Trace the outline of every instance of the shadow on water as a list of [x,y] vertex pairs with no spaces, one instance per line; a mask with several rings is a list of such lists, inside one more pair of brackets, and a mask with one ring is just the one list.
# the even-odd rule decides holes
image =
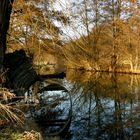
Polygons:
[[[30,130],[35,128],[29,127],[29,126],[33,124],[37,126],[35,127],[38,128],[44,138],[48,137],[59,136],[64,138],[67,134],[70,126],[72,114],[72,104],[71,97],[67,89],[59,84],[53,83],[46,85],[45,81],[39,84],[43,84],[41,85],[35,85],[36,87],[32,87],[32,90],[37,90],[34,88],[37,88],[38,89],[36,95],[32,94],[31,95],[31,96],[26,99],[27,106],[25,108],[25,104],[23,103],[24,108],[21,110],[24,110],[26,117],[26,124],[28,125],[30,125],[26,127]],[[40,88],[37,86],[41,86],[41,88]],[[24,101],[25,103],[25,99],[24,97]]]
[[[22,127],[22,132],[24,131],[28,131],[27,135],[30,132],[36,134],[32,131],[39,132],[40,132],[44,139],[50,139],[50,137],[60,136],[57,140],[61,138],[66,138],[66,136],[69,131],[70,123],[71,123],[72,111],[72,102],[71,97],[67,89],[58,83],[54,82],[50,83],[45,81],[39,81],[30,87],[30,89],[24,95],[20,96],[16,96],[13,98],[17,100],[15,101],[10,103],[14,109],[15,107],[25,113],[25,121],[23,126]],[[0,138],[1,140],[1,136],[0,134]],[[39,139],[37,140],[41,140],[43,139]],[[14,129],[14,127],[11,128]]]
[[117,139],[121,140],[126,139],[139,139],[140,135],[140,76],[132,75],[119,75],[103,73],[99,73],[93,74],[89,72],[85,73],[77,71],[78,72],[72,71],[67,72],[67,79],[64,83],[71,91],[72,98],[73,104],[73,118],[71,126],[72,139],[76,140],[79,139],[100,139],[105,140],[103,139],[112,140]]
[[[27,120],[26,118],[25,130],[35,130],[41,132],[45,139],[51,130],[54,134],[60,131],[63,125],[63,129],[66,123],[67,127],[67,137],[63,137],[62,139],[69,140],[119,140],[129,139],[132,140],[139,139],[140,135],[140,75],[129,75],[101,73],[94,73],[78,71],[67,71],[65,79],[56,79],[50,80],[48,79],[40,83],[38,86],[37,82],[32,88],[37,94],[33,94],[31,97],[29,91],[20,102],[19,108],[25,112]],[[72,115],[70,110],[71,102],[67,93],[67,89],[69,92],[71,97],[72,103]],[[63,86],[57,86],[56,82]],[[50,87],[48,87],[48,83],[51,83]],[[62,136],[65,131],[62,131]]]

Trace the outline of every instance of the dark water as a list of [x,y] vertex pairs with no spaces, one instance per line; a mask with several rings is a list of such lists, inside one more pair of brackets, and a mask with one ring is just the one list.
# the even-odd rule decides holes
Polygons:
[[[62,85],[68,89],[72,98],[72,108],[73,112],[72,115],[72,119],[67,137],[61,139],[68,140],[140,140],[140,75],[114,74],[102,73],[96,73],[96,74],[88,72],[76,71],[68,71],[65,79],[58,79],[50,80],[57,82]],[[45,134],[46,128],[42,129],[41,124],[38,125],[33,122],[29,120],[26,127],[29,130],[34,130],[41,131]],[[66,103],[60,102],[60,106],[65,108],[67,107]],[[27,116],[29,115],[27,110]],[[47,94],[45,94],[47,99]],[[48,140],[50,138],[45,138]],[[23,109],[26,110],[26,108]]]
[[93,74],[89,72],[86,73],[77,71],[77,72],[74,71],[67,73],[67,79],[63,80],[63,84],[70,90],[72,96],[73,106],[73,117],[70,129],[71,137],[68,139],[73,140],[92,140],[96,139],[105,140],[117,140],[130,139],[128,140],[136,139],[140,139],[140,76],[134,75],[124,75],[118,74],[116,75],[104,73],[99,73]]

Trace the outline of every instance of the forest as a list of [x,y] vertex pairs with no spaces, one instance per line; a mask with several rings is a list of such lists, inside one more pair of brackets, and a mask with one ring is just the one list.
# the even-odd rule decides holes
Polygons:
[[139,73],[139,31],[140,27],[139,22],[139,1],[137,0],[133,1],[129,0],[117,0],[119,1],[111,0],[106,1],[100,0],[83,0],[75,2],[72,1],[68,2],[61,3],[61,8],[57,10],[54,5],[58,2],[49,2],[43,1],[27,2],[23,0],[13,2],[13,8],[10,21],[10,25],[7,37],[7,52],[12,52],[15,50],[24,49],[29,56],[32,57],[34,63],[46,61],[47,53],[54,55],[60,60],[64,61],[65,66],[66,68],[85,69],[85,70],[118,72],[135,73]]
[[[139,1],[123,0],[114,1],[116,0],[108,1],[97,0],[93,1],[82,1],[82,4],[76,3],[73,8],[77,14],[76,15],[78,19],[77,20],[81,22],[82,27],[85,30],[86,34],[79,33],[79,38],[73,40],[72,37],[70,42],[65,45],[63,51],[62,51],[65,57],[66,61],[66,66],[80,69],[100,71],[118,72],[135,73],[139,73],[139,13]],[[79,7],[80,4],[80,9]]]
[[[10,91],[16,91],[18,88],[28,90],[31,85],[37,81],[41,81],[43,77],[39,77],[44,71],[44,65],[45,67],[45,71],[52,67],[56,70],[50,72],[54,74],[63,73],[72,70],[77,70],[96,73],[105,72],[112,74],[111,79],[117,73],[134,75],[132,74],[140,74],[140,0],[78,0],[76,1],[72,0],[68,1],[64,0],[1,0],[0,3],[0,128],[3,121],[14,121],[20,123],[22,123],[18,116],[8,104],[7,101],[15,96],[18,93],[13,93]],[[24,93],[26,91],[21,91],[20,94]],[[56,83],[52,83],[56,86]]]

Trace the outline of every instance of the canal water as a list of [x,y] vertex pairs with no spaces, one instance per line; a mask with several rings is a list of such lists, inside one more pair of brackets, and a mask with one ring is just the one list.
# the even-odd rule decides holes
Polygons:
[[73,107],[73,116],[71,125],[70,130],[71,136],[70,140],[98,140],[96,139],[103,140],[126,140],[139,139],[140,137],[140,76],[138,75],[117,74],[99,73],[94,74],[89,72],[69,71],[66,78],[63,82],[64,86],[69,89],[72,97]]
[[[69,92],[71,96],[72,102],[72,118],[71,122],[70,127],[67,133],[67,136],[62,138],[62,140],[132,140],[136,140],[140,138],[140,75],[119,74],[105,73],[94,73],[81,71],[77,71],[69,70],[66,74],[66,78],[62,79],[51,79],[51,81],[58,83],[65,87]],[[26,124],[32,126],[31,130],[36,127],[32,122]],[[61,105],[65,108],[67,107],[66,103]],[[26,115],[31,115],[27,113]],[[28,127],[30,126],[25,126]],[[48,139],[50,138],[45,138]]]

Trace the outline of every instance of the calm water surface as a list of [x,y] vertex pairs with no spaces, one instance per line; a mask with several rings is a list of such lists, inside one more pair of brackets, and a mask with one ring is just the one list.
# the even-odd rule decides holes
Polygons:
[[93,74],[89,72],[69,71],[67,74],[66,79],[63,80],[63,85],[69,89],[72,97],[73,105],[73,117],[70,129],[70,140],[92,140],[96,139],[105,140],[113,140],[118,139],[116,140],[131,139],[129,140],[136,139],[140,139],[140,76],[136,75],[130,75],[124,74],[126,75],[118,74],[116,75],[104,73],[99,73]]
[[[65,140],[140,140],[140,75],[136,75],[118,74],[116,75],[104,73],[96,73],[96,74],[88,72],[74,71],[68,71],[65,79],[53,79],[58,82],[69,90],[72,98],[72,110],[73,108],[72,120],[68,134],[66,138],[62,138]],[[26,128],[33,127],[29,129],[34,131],[36,125],[29,120],[27,124]],[[24,107],[24,111],[26,110]],[[63,106],[64,108],[64,103]]]

